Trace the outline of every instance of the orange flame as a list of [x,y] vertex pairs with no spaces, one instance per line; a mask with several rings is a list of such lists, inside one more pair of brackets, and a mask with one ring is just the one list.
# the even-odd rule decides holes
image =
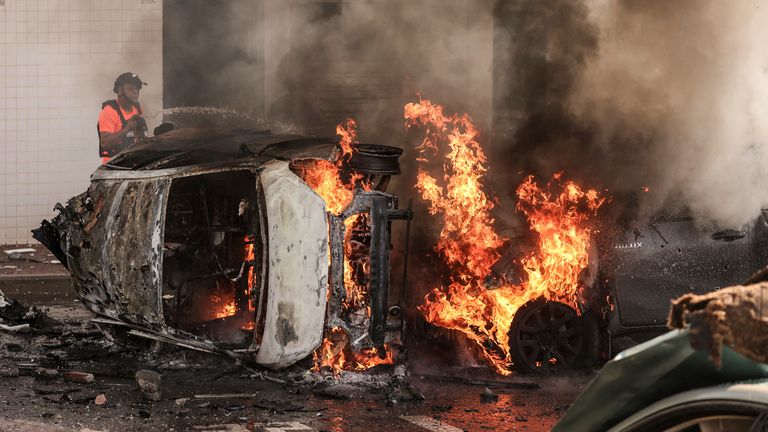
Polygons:
[[344,243],[344,278],[345,298],[344,302],[345,310],[350,311],[354,311],[367,307],[368,295],[367,282],[367,276],[369,273],[369,266],[367,250],[367,246],[359,244],[353,237],[358,229],[368,230],[367,218],[365,214],[356,214],[351,216],[344,222],[346,229]]
[[320,348],[315,351],[313,355],[314,365],[312,370],[318,372],[324,369],[329,370],[336,376],[341,370],[358,371],[362,371],[378,365],[387,364],[392,364],[394,361],[394,352],[387,344],[382,358],[376,348],[365,348],[357,352],[352,352],[349,346],[349,336],[344,330],[338,327],[333,327],[326,335]]
[[[443,224],[439,240],[435,248],[450,270],[448,287],[433,288],[420,308],[429,323],[459,331],[477,343],[480,352],[500,374],[509,374],[511,361],[508,331],[517,310],[528,301],[541,297],[576,305],[581,271],[587,267],[590,231],[581,225],[603,202],[595,190],[583,191],[574,182],[566,182],[559,194],[553,193],[551,183],[545,189],[539,188],[530,175],[517,189],[518,208],[526,217],[532,230],[538,233],[538,250],[521,260],[528,280],[519,285],[505,285],[495,289],[488,289],[485,282],[493,276],[491,267],[500,257],[499,249],[506,241],[493,230],[494,219],[489,215],[495,204],[484,191],[483,178],[486,171],[486,157],[477,139],[479,133],[467,115],[445,115],[442,107],[427,100],[405,105],[404,112],[407,126],[423,125],[427,128],[424,140],[418,147],[422,164],[428,160],[426,153],[438,154],[440,141],[447,141],[449,149],[444,166],[444,187],[421,166],[418,171],[416,188],[429,204],[429,213],[441,215]],[[561,174],[556,174],[554,180],[559,183]]]
[[248,235],[245,240],[246,242],[246,255],[245,260],[248,267],[247,280],[247,286],[246,297],[248,300],[248,308],[251,312],[255,311],[254,298],[253,299],[254,269],[255,264],[254,262],[255,258],[254,251],[254,238]]
[[[336,131],[340,138],[341,152],[335,163],[322,160],[311,161],[303,170],[303,180],[324,199],[328,211],[335,215],[340,215],[349,205],[354,196],[354,187],[363,176],[352,174],[347,181],[341,180],[342,165],[351,158],[354,151],[353,144],[357,143],[356,122],[352,119],[347,119],[345,123],[338,125]],[[361,371],[380,364],[393,364],[393,352],[385,345],[384,358],[381,357],[376,349],[364,349],[354,353],[351,349],[348,334],[341,328],[335,327],[326,333],[321,345],[313,354],[315,365],[312,370],[330,369],[335,375],[341,370]],[[343,304],[345,312],[352,313],[363,310],[370,316],[368,301],[367,277],[369,270],[366,253],[360,250],[360,245],[354,241],[353,237],[359,225],[368,226],[365,214],[350,215],[344,222],[346,230],[344,242],[344,275],[345,299]],[[361,188],[368,189],[370,185],[362,184]]]
[[343,163],[351,158],[353,151],[353,144],[357,143],[356,122],[352,119],[347,119],[346,123],[337,125],[336,131],[340,138],[341,155],[335,163],[325,160],[313,160],[308,162],[304,168],[302,177],[307,184],[325,200],[327,210],[336,215],[341,214],[352,200],[355,183],[361,176],[354,176],[347,182],[342,181],[340,174]]
[[353,197],[353,187],[342,182],[339,175],[339,167],[334,163],[324,160],[314,160],[306,167],[303,177],[305,182],[321,196],[325,201],[327,210],[333,214],[338,215],[346,209]]
[[216,319],[229,317],[235,315],[236,311],[236,306],[235,301],[233,296],[227,298],[223,298],[218,295],[211,295],[209,299],[210,301],[212,313],[211,314],[211,319]]
[[357,125],[354,119],[348,118],[345,123],[337,125],[336,130],[337,135],[340,137],[340,146],[342,155],[340,159],[348,160],[351,158],[353,151],[353,144],[357,143]]

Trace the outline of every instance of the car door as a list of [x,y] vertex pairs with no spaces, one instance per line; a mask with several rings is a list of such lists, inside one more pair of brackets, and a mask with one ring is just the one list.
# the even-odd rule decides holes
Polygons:
[[712,233],[699,228],[692,218],[684,216],[671,216],[661,215],[637,225],[620,236],[613,246],[613,268],[611,272],[615,298],[622,325],[628,327],[636,326],[663,325],[666,321],[671,300],[687,293],[702,294],[731,284],[731,280],[745,273],[738,259],[749,251],[749,238],[745,235],[737,239],[713,238]]
[[267,298],[262,342],[255,359],[257,363],[272,368],[280,368],[290,365],[307,356],[320,345],[323,335],[328,284],[328,229],[325,202],[297,176],[289,168],[287,162],[273,161],[264,165],[259,177],[263,187],[266,212],[266,227],[268,242],[268,263]]

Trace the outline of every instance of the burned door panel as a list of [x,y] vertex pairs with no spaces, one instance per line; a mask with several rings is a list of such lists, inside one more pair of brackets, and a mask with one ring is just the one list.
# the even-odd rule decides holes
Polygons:
[[70,218],[66,223],[65,251],[74,286],[85,305],[96,312],[109,317],[156,327],[163,323],[159,290],[162,278],[162,243],[166,200],[170,184],[169,179],[154,179],[93,182],[87,194],[71,199],[61,217]]
[[266,205],[268,270],[267,275],[269,290],[265,314],[264,332],[260,349],[255,359],[258,363],[274,368],[287,366],[307,356],[320,344],[323,332],[328,284],[328,229],[324,201],[290,170],[287,162],[274,161],[265,165],[260,175]]

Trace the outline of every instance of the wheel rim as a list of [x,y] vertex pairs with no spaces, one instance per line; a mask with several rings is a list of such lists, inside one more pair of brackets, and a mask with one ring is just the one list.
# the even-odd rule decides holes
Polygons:
[[573,367],[580,357],[584,342],[581,319],[573,308],[564,304],[556,302],[546,302],[533,305],[522,311],[521,321],[514,338],[514,348],[527,367],[533,370],[552,371],[567,369]]

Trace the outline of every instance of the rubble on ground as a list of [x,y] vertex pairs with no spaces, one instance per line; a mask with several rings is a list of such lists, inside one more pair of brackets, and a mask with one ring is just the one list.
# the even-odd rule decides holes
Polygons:
[[49,333],[56,330],[60,323],[52,319],[43,311],[35,307],[29,307],[16,300],[8,300],[0,290],[0,330],[13,332],[22,331],[31,331],[35,333]]
[[138,387],[142,394],[150,401],[157,401],[161,400],[161,375],[156,372],[148,370],[140,370],[136,372],[135,377]]

